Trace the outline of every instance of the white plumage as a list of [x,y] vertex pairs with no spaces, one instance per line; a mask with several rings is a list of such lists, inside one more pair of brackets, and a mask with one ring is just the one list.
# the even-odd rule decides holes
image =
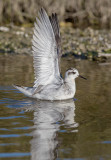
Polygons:
[[33,52],[34,62],[35,78],[34,87],[39,87],[37,86],[43,85],[43,86],[51,83],[56,80],[57,81],[58,81],[58,77],[60,77],[60,74],[58,64],[57,46],[56,40],[55,37],[52,26],[50,22],[49,18],[46,13],[44,9],[41,9],[38,15],[39,17],[40,18],[36,18],[36,21],[34,30],[33,41],[32,40],[33,47],[32,45]]

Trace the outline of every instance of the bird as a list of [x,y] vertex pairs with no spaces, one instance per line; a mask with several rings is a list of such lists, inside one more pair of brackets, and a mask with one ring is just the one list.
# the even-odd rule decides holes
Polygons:
[[36,22],[34,24],[34,30],[32,42],[32,46],[33,62],[34,69],[35,79],[33,87],[26,87],[22,86],[14,85],[13,86],[25,95],[29,97],[34,98],[41,100],[48,100],[52,101],[57,100],[65,100],[74,98],[75,92],[76,92],[76,88],[75,79],[78,77],[85,79],[87,79],[86,78],[80,75],[77,69],[73,68],[70,68],[66,71],[64,79],[63,79],[61,75],[60,64],[60,60],[62,55],[61,50],[61,39],[59,25],[58,17],[56,13],[52,13],[52,15],[48,16],[44,8],[41,8],[36,18]]

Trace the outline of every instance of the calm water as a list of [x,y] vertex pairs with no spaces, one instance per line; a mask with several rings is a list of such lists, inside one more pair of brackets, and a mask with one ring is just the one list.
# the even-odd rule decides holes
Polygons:
[[17,56],[0,56],[0,160],[59,160],[111,160],[111,64],[99,64],[96,62],[90,62],[86,60],[82,60],[74,59],[74,57],[62,58],[63,63],[62,64],[63,76],[66,69],[70,67],[76,67],[82,75],[83,75],[89,79],[86,81],[82,79],[76,79],[77,86],[77,90],[74,101],[72,100],[57,102],[39,101],[28,98],[12,87],[12,84],[17,84],[27,86],[33,86],[33,76],[32,57],[24,56],[23,57]]

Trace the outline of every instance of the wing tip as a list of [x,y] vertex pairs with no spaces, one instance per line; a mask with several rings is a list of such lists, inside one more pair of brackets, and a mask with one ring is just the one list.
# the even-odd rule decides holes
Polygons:
[[[42,15],[40,16],[44,15],[48,17],[48,15],[45,9],[43,8],[45,7],[41,7],[41,8],[38,13],[38,15]],[[39,16],[39,18],[40,18],[40,17]]]

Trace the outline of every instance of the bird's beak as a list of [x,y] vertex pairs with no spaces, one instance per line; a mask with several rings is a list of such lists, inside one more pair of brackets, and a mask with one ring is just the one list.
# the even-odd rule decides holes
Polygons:
[[86,80],[88,79],[82,76],[80,74],[79,77],[84,79]]

